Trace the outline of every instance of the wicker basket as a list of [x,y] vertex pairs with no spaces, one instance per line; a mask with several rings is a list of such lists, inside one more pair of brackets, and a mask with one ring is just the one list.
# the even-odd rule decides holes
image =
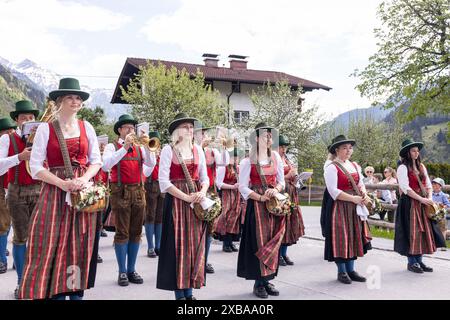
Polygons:
[[[102,198],[95,203],[87,207],[85,207],[77,211],[84,212],[89,212],[91,213],[101,211],[105,209],[106,205],[106,198]],[[80,195],[77,191],[76,193],[71,193],[71,198],[72,206],[74,206],[74,207],[79,203],[80,199]]]

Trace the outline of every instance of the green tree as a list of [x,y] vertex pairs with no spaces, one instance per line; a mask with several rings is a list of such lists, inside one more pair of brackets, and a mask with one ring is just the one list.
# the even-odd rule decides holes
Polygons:
[[[252,93],[251,97],[255,110],[251,115],[249,119],[240,126],[241,129],[245,129],[252,130],[257,123],[264,121],[278,129],[280,133],[288,137],[291,142],[290,153],[293,155],[297,162],[299,170],[303,170],[307,168],[321,168],[326,158],[326,154],[316,146],[316,139],[322,118],[318,113],[318,108],[315,106],[308,108],[303,107],[299,102],[302,101],[302,90],[292,90],[287,81],[280,81],[272,85],[266,83],[260,91]],[[321,154],[322,158],[317,158],[317,153]]]
[[140,121],[144,121],[149,122],[152,129],[157,129],[162,135],[163,142],[168,142],[168,126],[178,112],[186,112],[188,115],[196,117],[202,121],[208,126],[221,124],[225,122],[225,110],[224,103],[220,96],[219,92],[211,89],[209,85],[205,86],[203,74],[199,72],[192,78],[185,69],[180,71],[173,67],[167,70],[166,66],[160,63],[156,65],[149,63],[145,68],[141,68],[137,75],[126,88],[121,87],[123,99],[131,105],[131,113]]
[[329,130],[324,140],[330,143],[332,138],[339,134],[344,134],[350,138],[355,139],[356,143],[352,157],[352,160],[356,162],[363,168],[368,165],[376,166],[379,165],[385,165],[396,166],[396,163],[399,158],[398,154],[401,143],[406,138],[406,133],[404,132],[400,123],[395,121],[391,124],[377,121],[369,113],[351,119],[347,128],[342,127],[338,128],[332,123],[333,130]]
[[81,109],[78,113],[78,118],[87,121],[93,126],[95,130],[97,135],[101,135],[106,134],[108,135],[110,140],[116,139],[116,135],[113,131],[113,123],[107,123],[106,120],[103,108],[99,106],[97,106],[93,109],[85,107]]
[[382,2],[378,9],[378,16],[383,26],[374,30],[375,35],[378,41],[378,52],[370,57],[368,66],[362,71],[356,70],[353,75],[359,77],[362,81],[356,88],[365,96],[375,100],[387,100],[386,108],[406,105],[407,108],[400,108],[403,120],[411,120],[418,116],[424,116],[432,112],[446,114],[450,113],[450,2],[446,0],[391,0]]

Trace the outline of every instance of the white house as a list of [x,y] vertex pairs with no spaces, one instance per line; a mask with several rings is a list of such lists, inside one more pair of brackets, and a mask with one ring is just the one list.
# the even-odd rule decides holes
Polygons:
[[233,114],[229,113],[229,120],[234,118],[234,122],[239,123],[244,117],[248,117],[250,113],[254,110],[250,97],[252,91],[256,91],[262,87],[264,83],[274,83],[281,80],[287,80],[291,86],[293,90],[297,90],[300,84],[305,92],[319,89],[328,90],[332,89],[327,86],[281,72],[247,69],[247,57],[239,55],[229,55],[229,67],[220,67],[219,62],[218,55],[205,53],[203,56],[204,65],[178,62],[137,58],[127,58],[117,83],[112,99],[111,103],[127,103],[122,98],[120,86],[126,87],[131,79],[133,79],[138,72],[140,66],[146,66],[148,62],[156,64],[161,63],[165,65],[169,68],[173,66],[180,70],[185,69],[193,77],[199,71],[203,73],[205,79],[205,83],[210,84],[214,89],[218,90],[227,102],[232,106]]

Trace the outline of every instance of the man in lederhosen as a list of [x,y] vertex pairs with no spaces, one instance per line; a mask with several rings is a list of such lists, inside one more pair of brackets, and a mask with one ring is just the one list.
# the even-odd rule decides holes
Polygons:
[[[11,223],[11,219],[9,211],[6,204],[5,191],[7,189],[9,181],[8,180],[8,174],[7,172],[0,177],[0,274],[6,273],[7,269],[7,256],[6,258],[7,240]],[[9,118],[2,118],[0,121],[0,136],[7,135],[15,131],[16,126],[14,122]]]
[[[40,190],[40,182],[32,179],[26,168],[26,161],[30,160],[31,148],[26,148],[26,143],[21,136],[22,134],[20,129],[23,123],[30,121],[34,121],[39,114],[39,110],[34,107],[31,101],[23,100],[15,103],[15,110],[10,113],[11,118],[17,122],[18,128],[15,132],[8,135],[3,135],[0,139],[0,176],[8,171],[9,182],[8,189],[8,207],[15,209],[10,211],[14,233],[13,242],[13,257],[19,284],[22,278],[26,249],[26,244],[28,236],[28,230],[29,220],[39,196]],[[17,299],[17,287],[14,294]]]
[[[146,206],[145,229],[148,247],[147,254],[148,257],[154,258],[159,256],[162,229],[162,223],[164,199],[164,194],[161,193],[159,186],[159,182],[158,178],[160,157],[160,146],[156,151],[156,163],[155,168],[144,166],[144,174],[147,178],[145,183],[146,197]],[[160,136],[158,131],[149,132],[149,139],[158,139],[160,142]],[[153,236],[155,241],[153,243]]]
[[138,284],[142,284],[144,279],[135,271],[135,266],[141,238],[142,230],[145,214],[145,195],[143,177],[143,163],[152,168],[156,162],[154,156],[148,148],[136,145],[134,140],[136,120],[130,115],[126,114],[120,116],[118,121],[114,126],[114,132],[119,136],[118,140],[107,145],[103,154],[103,171],[111,171],[110,181],[111,191],[111,207],[115,217],[115,223],[116,231],[114,241],[116,256],[119,268],[118,284],[121,286],[127,286],[130,282]]

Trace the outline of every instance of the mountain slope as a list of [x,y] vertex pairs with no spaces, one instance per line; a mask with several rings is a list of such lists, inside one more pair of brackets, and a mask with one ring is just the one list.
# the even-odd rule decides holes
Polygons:
[[25,79],[20,79],[12,72],[1,64],[0,65],[0,113],[2,116],[9,115],[9,113],[14,107],[15,102],[22,99],[28,99],[34,102],[37,107],[42,108],[45,101],[45,94],[35,86],[31,85],[31,80],[25,81]]

